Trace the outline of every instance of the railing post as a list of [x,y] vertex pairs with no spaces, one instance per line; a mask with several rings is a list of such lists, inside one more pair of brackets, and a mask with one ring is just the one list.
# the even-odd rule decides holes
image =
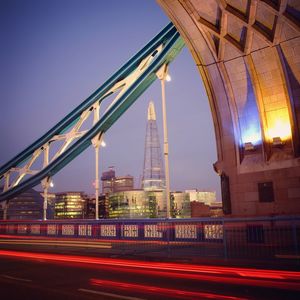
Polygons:
[[120,229],[121,245],[121,252],[124,257],[125,254],[125,245],[124,230],[124,222],[121,222],[120,225]]
[[226,261],[228,259],[227,244],[226,230],[225,227],[225,222],[223,219],[222,223],[223,227],[223,241],[224,257]]
[[167,248],[168,258],[172,257],[171,256],[170,241],[170,233],[171,229],[170,226],[171,228],[171,223],[168,222],[168,219],[166,219],[167,233]]
[[8,205],[8,201],[4,201],[3,208],[3,220],[7,220]]
[[[9,206],[8,201],[9,200],[7,200],[3,202],[3,207],[2,205],[3,211],[3,220],[7,220],[8,206]],[[9,188],[10,172],[8,172],[4,175],[5,181],[3,192],[7,191]]]
[[297,258],[296,259],[297,264],[299,264],[300,263],[300,259],[298,255],[299,255],[298,241],[297,234],[297,225],[295,219],[292,224],[293,238],[295,254]]

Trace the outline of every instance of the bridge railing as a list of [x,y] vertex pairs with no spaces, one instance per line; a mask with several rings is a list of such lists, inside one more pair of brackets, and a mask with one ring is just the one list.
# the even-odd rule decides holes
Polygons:
[[190,257],[231,258],[254,258],[260,260],[277,260],[284,259],[293,262],[300,262],[300,216],[288,217],[234,218],[166,219],[126,219],[81,220],[59,220],[37,221],[0,221],[0,233],[2,238],[13,236],[54,238],[88,239],[110,241],[115,249],[123,249],[130,253],[149,253],[155,251],[157,255],[161,254],[167,256]]

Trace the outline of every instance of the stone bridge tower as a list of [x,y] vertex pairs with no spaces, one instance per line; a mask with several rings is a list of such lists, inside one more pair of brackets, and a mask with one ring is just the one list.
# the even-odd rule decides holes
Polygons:
[[206,88],[214,123],[217,146],[218,160],[213,166],[221,178],[223,204],[224,212],[233,215],[255,216],[259,215],[300,214],[300,36],[300,0],[157,0],[182,35],[193,57]]

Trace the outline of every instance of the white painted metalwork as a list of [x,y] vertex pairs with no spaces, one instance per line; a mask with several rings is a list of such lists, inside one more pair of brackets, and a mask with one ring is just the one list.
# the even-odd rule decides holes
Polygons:
[[[20,167],[13,167],[4,174],[4,192],[18,185],[25,176],[36,174],[41,171],[68,149],[70,145],[85,134],[89,130],[80,130],[85,125],[91,128],[100,120],[100,104],[104,99],[112,94],[118,93],[105,112],[114,105],[117,101],[141,75],[153,61],[154,57],[158,55],[163,49],[163,43],[154,50],[154,51],[141,61],[134,71],[133,71],[125,78],[116,83],[101,99],[97,99],[89,108],[83,111],[78,119],[68,130],[67,132],[55,135],[41,147],[35,150],[29,159]],[[102,141],[102,136],[103,132],[101,132],[91,141],[95,149],[96,167],[96,180],[95,182],[96,194],[99,195],[99,178],[98,171],[99,147]],[[47,197],[49,185],[50,182],[48,177],[41,182],[44,189],[44,203],[47,203]],[[50,150],[52,149],[56,142],[64,142],[54,154],[52,158],[50,156]],[[33,169],[32,166],[43,156],[42,165]],[[89,125],[87,121],[92,113],[94,113],[93,120],[93,124]],[[44,219],[46,219],[45,214],[45,208],[47,204],[44,204]],[[96,202],[96,210],[98,209],[97,200]],[[98,199],[97,195],[96,200]]]
[[44,197],[43,206],[43,220],[46,220],[47,218],[47,214],[48,198],[48,190],[51,184],[51,180],[50,177],[45,177],[47,178],[43,179],[41,183],[43,188],[43,199]]
[[165,167],[166,189],[166,207],[167,211],[166,213],[166,217],[169,218],[171,217],[170,208],[170,185],[169,164],[169,159],[168,138],[167,121],[166,110],[166,106],[165,87],[165,83],[168,73],[168,67],[167,65],[163,65],[156,74],[158,78],[159,78],[161,82],[162,100],[162,106],[163,122],[164,144],[164,157]]

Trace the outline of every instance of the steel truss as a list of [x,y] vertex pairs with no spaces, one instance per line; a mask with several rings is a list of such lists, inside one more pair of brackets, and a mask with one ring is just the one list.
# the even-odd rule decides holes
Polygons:
[[[31,145],[0,168],[0,177],[4,182],[4,189],[0,197],[0,202],[13,198],[25,190],[41,183],[46,192],[50,183],[50,178],[91,145],[98,149],[103,135],[134,102],[156,79],[156,73],[163,65],[167,65],[173,60],[183,47],[184,43],[176,29],[172,23],[170,23],[142,49],[114,74],[99,88],[76,108],[45,134]],[[115,96],[105,112],[100,116],[100,107],[103,100],[109,97]],[[34,167],[38,160],[43,161],[38,168]],[[55,153],[50,156],[51,149]],[[92,122],[88,121],[93,118]]]

